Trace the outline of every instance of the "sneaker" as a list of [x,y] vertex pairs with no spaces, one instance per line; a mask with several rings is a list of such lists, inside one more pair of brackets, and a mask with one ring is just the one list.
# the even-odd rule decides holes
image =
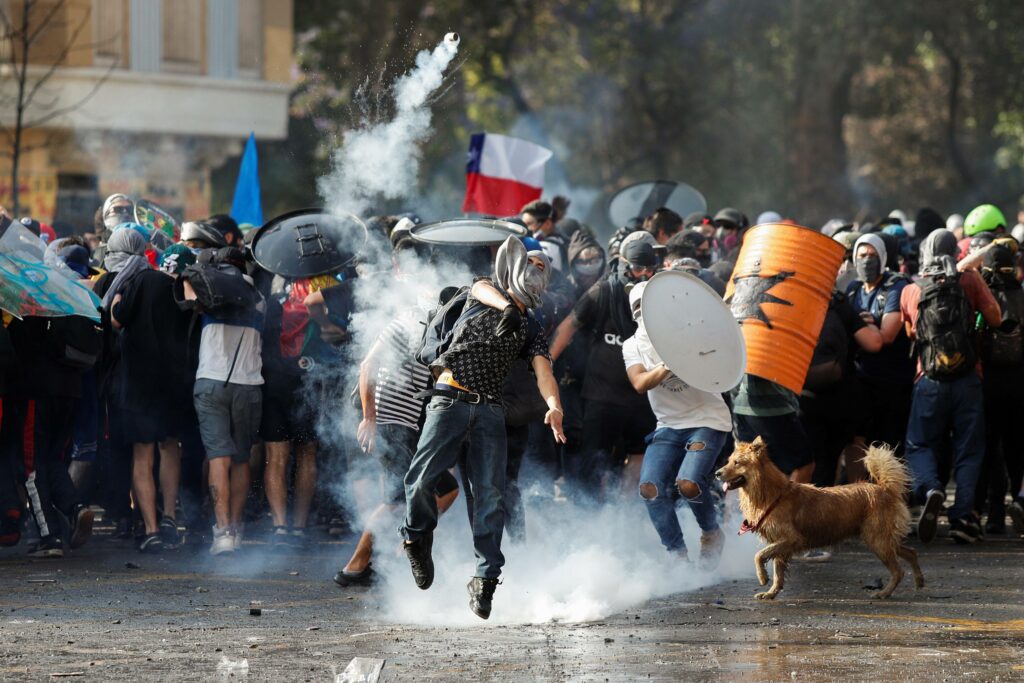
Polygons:
[[718,566],[725,542],[725,534],[720,528],[702,535],[700,541],[700,554],[699,565],[702,570],[708,571],[713,570]]
[[307,541],[306,530],[303,528],[293,528],[290,533],[292,546],[300,548],[305,546]]
[[74,508],[71,520],[71,532],[69,545],[73,549],[79,548],[87,542],[91,536],[94,519],[94,513],[90,508],[84,505],[79,505]]
[[233,546],[233,550],[236,551],[240,550],[242,546],[244,527],[244,525],[239,525],[231,528],[231,535]]
[[406,541],[403,546],[410,563],[411,570],[416,584],[421,590],[427,590],[432,584],[434,577],[434,567],[431,554],[432,546],[432,533],[427,533],[418,540],[413,542]]
[[975,543],[980,539],[981,535],[980,529],[973,522],[963,519],[957,520],[950,520],[950,535],[958,544],[971,544]]
[[917,536],[921,543],[929,543],[934,539],[936,534],[938,517],[941,511],[945,496],[943,491],[933,489],[928,492],[925,504],[922,509],[921,514],[917,522]]
[[1012,527],[1015,534],[1020,535],[1024,535],[1024,500],[1018,498],[1009,505],[1007,511],[1011,519]]
[[235,548],[234,534],[227,528],[223,529],[213,526],[213,540],[209,552],[213,555],[217,555],[234,552]]
[[984,535],[1001,536],[1005,536],[1006,530],[1005,515],[1001,517],[997,517],[990,514],[984,527]]
[[291,536],[287,528],[288,527],[278,526],[273,528],[269,542],[272,548],[279,550],[287,549],[291,544]]
[[357,586],[370,586],[374,584],[375,580],[375,573],[372,567],[372,563],[369,563],[365,569],[357,573],[351,573],[347,572],[343,569],[338,571],[335,575],[333,580],[338,585],[342,587]]
[[832,559],[832,552],[816,549],[807,551],[804,553],[794,556],[793,560],[813,562],[826,562]]
[[0,547],[11,547],[17,545],[21,538],[21,514],[18,508],[12,508],[0,513]]
[[152,554],[161,552],[164,548],[164,544],[160,533],[155,533],[144,536],[142,540],[138,543],[137,548],[140,553],[148,553]]
[[176,520],[170,517],[165,516],[160,520],[159,531],[159,536],[164,546],[176,546],[181,544],[181,538]]
[[28,557],[39,558],[62,558],[64,554],[62,544],[60,539],[54,536],[49,536],[40,540],[38,544],[32,547],[28,552]]
[[482,619],[488,619],[491,612],[493,595],[498,583],[498,579],[491,579],[475,577],[466,585],[470,596],[470,608],[472,612]]

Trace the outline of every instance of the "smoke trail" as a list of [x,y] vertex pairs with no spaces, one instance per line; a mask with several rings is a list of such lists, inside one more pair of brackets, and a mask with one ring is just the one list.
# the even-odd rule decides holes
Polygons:
[[393,88],[396,112],[392,120],[347,132],[341,145],[332,155],[333,172],[319,181],[318,188],[330,212],[363,215],[369,210],[375,198],[397,199],[416,192],[421,154],[417,146],[430,132],[431,114],[428,104],[430,96],[443,82],[445,70],[457,53],[459,41],[458,34],[449,34],[431,51],[422,51],[417,55],[415,68],[397,80]]

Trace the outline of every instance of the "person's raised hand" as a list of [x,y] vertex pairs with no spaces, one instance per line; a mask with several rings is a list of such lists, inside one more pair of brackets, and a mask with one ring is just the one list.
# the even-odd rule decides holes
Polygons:
[[501,317],[496,328],[496,335],[499,337],[504,337],[508,335],[513,334],[519,329],[522,323],[522,316],[517,306],[513,304],[509,304],[501,313]]

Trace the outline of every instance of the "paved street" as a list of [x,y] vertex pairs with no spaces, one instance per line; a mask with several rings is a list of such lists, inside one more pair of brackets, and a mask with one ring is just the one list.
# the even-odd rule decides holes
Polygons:
[[[872,680],[987,681],[1024,679],[1024,541],[1000,539],[963,549],[942,538],[920,551],[928,586],[917,593],[906,579],[890,602],[871,601],[868,587],[883,576],[882,566],[858,545],[840,546],[831,562],[795,564],[784,592],[775,603],[756,603],[753,570],[727,552],[735,577],[709,587],[641,602],[589,623],[491,624],[474,620],[458,592],[400,593],[424,600],[456,595],[433,626],[428,615],[416,613],[410,620],[426,624],[397,623],[382,606],[393,581],[412,583],[396,556],[394,577],[371,589],[340,590],[329,579],[352,545],[325,541],[293,555],[269,555],[259,543],[247,544],[242,558],[210,558],[199,545],[146,557],[102,537],[63,560],[27,560],[20,549],[0,554],[3,593],[0,597],[0,680],[57,680],[53,674],[82,674],[74,680],[311,680],[333,680],[356,655],[386,660],[381,680],[591,680],[595,681],[680,680],[778,681],[783,680]],[[514,607],[499,600],[517,592],[530,577],[509,571],[495,603],[495,621]],[[250,601],[260,601],[261,615],[250,616]],[[745,561],[753,545],[736,551]],[[246,660],[247,672],[229,667]]]

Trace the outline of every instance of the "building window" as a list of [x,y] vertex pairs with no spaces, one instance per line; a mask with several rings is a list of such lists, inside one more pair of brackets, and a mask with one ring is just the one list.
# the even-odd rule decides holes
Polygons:
[[94,58],[95,64],[104,66],[115,65],[122,67],[127,67],[125,56],[127,4],[125,0],[93,0],[92,7]]
[[161,70],[174,73],[201,73],[203,62],[204,29],[205,25],[202,0],[162,0],[162,61]]
[[262,7],[262,0],[238,0],[238,21],[239,33],[238,56],[238,73],[240,77],[259,79],[262,74],[263,36]]

